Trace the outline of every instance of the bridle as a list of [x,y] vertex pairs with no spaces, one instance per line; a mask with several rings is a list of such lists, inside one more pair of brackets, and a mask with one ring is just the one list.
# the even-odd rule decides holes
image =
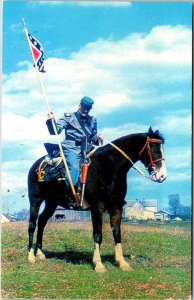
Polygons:
[[[153,160],[150,147],[150,143],[157,143],[162,144],[162,140],[158,139],[151,139],[148,135],[145,144],[139,153],[139,157],[142,154],[146,147],[148,150],[148,155],[150,159],[150,163],[146,168],[148,169],[150,166],[151,164],[154,168],[155,167],[155,163],[159,161],[165,160],[165,158],[164,157],[154,160]],[[144,177],[150,179],[151,179],[150,177],[145,175],[144,172],[137,167],[126,153],[113,143],[108,141],[106,142],[110,145],[123,155],[127,160],[131,162],[133,168]],[[90,158],[99,147],[103,147],[103,145],[102,145],[94,148],[87,156],[88,159],[90,159]],[[154,172],[153,170],[152,175]]]
[[150,161],[149,165],[145,168],[149,169],[150,165],[151,166],[155,167],[155,163],[166,159],[162,156],[161,158],[154,160],[153,161],[151,150],[150,143],[155,143],[162,144],[162,140],[158,139],[150,138],[148,135],[146,141],[146,143],[145,144],[139,153],[139,157],[142,154],[145,149],[147,149],[149,158],[150,160]]

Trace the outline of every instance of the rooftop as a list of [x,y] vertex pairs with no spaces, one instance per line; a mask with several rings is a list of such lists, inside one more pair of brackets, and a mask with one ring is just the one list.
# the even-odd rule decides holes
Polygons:
[[136,203],[140,203],[143,207],[157,207],[157,200],[155,199],[150,199],[146,200],[127,200],[126,199],[127,203],[125,207],[133,207]]

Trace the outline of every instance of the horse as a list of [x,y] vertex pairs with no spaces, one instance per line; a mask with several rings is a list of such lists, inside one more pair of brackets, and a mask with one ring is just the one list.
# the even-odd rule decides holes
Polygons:
[[[125,203],[125,197],[127,190],[127,174],[129,170],[137,161],[141,161],[148,172],[148,178],[155,182],[162,183],[167,177],[165,160],[163,150],[164,138],[157,129],[155,133],[150,126],[149,131],[145,133],[131,134],[117,139],[112,143],[121,151],[117,151],[111,144],[107,144],[98,148],[90,158],[91,162],[89,167],[84,197],[90,206],[93,229],[94,250],[93,257],[94,268],[97,273],[101,273],[106,270],[101,260],[100,249],[102,241],[102,234],[103,214],[105,211],[109,213],[111,227],[115,245],[115,261],[122,271],[129,271],[132,269],[125,259],[123,255],[121,240],[121,228],[122,210]],[[28,178],[28,192],[30,204],[30,214],[28,232],[29,237],[28,254],[28,261],[34,263],[36,259],[46,259],[42,246],[43,232],[48,220],[52,217],[58,205],[68,209],[68,196],[70,192],[64,181],[58,181],[55,179],[45,182],[38,182],[38,176],[36,171],[43,158],[39,158],[33,165],[29,171]],[[33,249],[33,237],[35,230],[38,218],[37,240]],[[45,200],[45,206],[39,218],[38,215],[41,204]]]

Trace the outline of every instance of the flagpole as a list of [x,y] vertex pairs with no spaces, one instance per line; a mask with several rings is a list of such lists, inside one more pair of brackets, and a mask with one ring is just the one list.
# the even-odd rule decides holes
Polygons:
[[41,88],[45,103],[47,110],[50,114],[51,110],[49,106],[48,100],[45,90],[42,80],[40,73],[36,64],[35,58],[33,52],[30,41],[28,34],[27,28],[25,22],[23,18],[22,17],[22,21],[24,26],[24,31],[26,35],[26,39],[27,39],[31,54],[33,59],[34,65],[38,78]]
[[[25,22],[23,18],[22,17],[22,21],[24,26],[24,31],[26,35],[26,39],[27,39],[30,50],[33,60],[35,68],[38,78],[44,99],[44,100],[48,113],[51,113],[51,111],[48,100],[43,83],[41,76],[36,63],[32,48],[28,34],[27,28]],[[52,123],[53,127],[57,140],[58,145],[60,150],[60,153],[64,163],[71,189],[76,202],[77,205],[79,200],[79,199],[74,187],[67,163],[66,159],[64,155],[60,139],[58,133],[56,125],[54,121],[52,119]]]

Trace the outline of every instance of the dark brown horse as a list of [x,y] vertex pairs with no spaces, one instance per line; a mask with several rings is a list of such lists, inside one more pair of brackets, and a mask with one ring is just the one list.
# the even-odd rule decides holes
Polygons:
[[[102,240],[102,232],[103,212],[108,211],[115,244],[115,259],[122,270],[131,270],[130,266],[123,257],[121,242],[121,232],[120,228],[121,222],[122,210],[127,189],[127,174],[130,168],[133,167],[132,162],[141,161],[148,171],[150,177],[153,181],[161,183],[166,179],[166,169],[162,146],[164,140],[159,131],[153,132],[151,127],[147,133],[133,134],[119,138],[113,142],[118,147],[125,153],[125,156],[118,151],[109,144],[98,148],[91,158],[91,163],[88,173],[88,178],[85,191],[85,200],[90,204],[93,228],[94,250],[93,261],[96,272],[104,272],[105,268],[101,261],[100,251],[100,247]],[[43,232],[48,220],[53,214],[58,205],[62,206],[68,209],[68,196],[69,192],[64,181],[58,181],[55,179],[45,182],[38,182],[36,170],[43,158],[41,158],[31,167],[28,177],[28,188],[30,204],[29,239],[29,251],[28,260],[34,263],[36,258],[45,259],[42,248],[42,244]],[[38,220],[37,241],[33,250],[33,237],[36,226],[37,218]],[[45,201],[45,208],[38,218],[38,214],[40,206],[43,201]],[[129,156],[130,160],[125,157]]]

